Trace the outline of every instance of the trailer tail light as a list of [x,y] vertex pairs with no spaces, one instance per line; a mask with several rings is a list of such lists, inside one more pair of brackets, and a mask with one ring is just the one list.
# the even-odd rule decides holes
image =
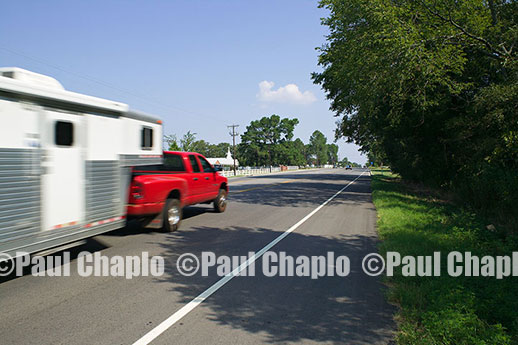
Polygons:
[[140,199],[144,197],[144,188],[142,183],[134,181],[133,183],[132,181],[130,192],[131,198],[135,199],[136,200]]

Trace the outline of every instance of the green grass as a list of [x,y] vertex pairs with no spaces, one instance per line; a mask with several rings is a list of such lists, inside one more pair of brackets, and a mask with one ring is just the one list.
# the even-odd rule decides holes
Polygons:
[[396,270],[395,276],[386,278],[389,301],[400,307],[396,318],[399,328],[397,338],[398,344],[518,344],[518,277],[509,277],[499,280],[493,277],[449,277],[446,267],[446,256],[450,251],[470,252],[474,255],[511,255],[513,250],[518,251],[518,239],[509,235],[503,231],[490,231],[485,228],[489,224],[472,212],[450,202],[441,200],[441,196],[432,191],[423,191],[402,182],[396,176],[385,170],[373,170],[373,198],[378,214],[378,230],[381,240],[380,251],[383,256],[387,251],[395,251],[403,255],[431,255],[436,251],[440,251],[442,259],[441,277],[404,277]]

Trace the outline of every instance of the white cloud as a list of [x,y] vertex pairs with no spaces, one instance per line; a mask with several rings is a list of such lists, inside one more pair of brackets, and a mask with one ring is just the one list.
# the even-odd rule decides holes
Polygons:
[[305,105],[310,104],[316,101],[316,97],[309,91],[301,92],[296,84],[287,84],[286,86],[280,87],[276,90],[273,90],[274,82],[267,81],[263,81],[259,83],[259,92],[257,95],[257,97],[260,101],[265,102],[288,103]]

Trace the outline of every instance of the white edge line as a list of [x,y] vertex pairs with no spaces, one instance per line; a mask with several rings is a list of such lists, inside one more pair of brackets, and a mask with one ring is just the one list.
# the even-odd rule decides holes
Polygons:
[[228,282],[236,276],[270,249],[296,229],[336,197],[364,174],[365,171],[337,192],[331,197],[303,218],[268,244],[242,264],[227,275],[222,278],[173,314],[134,343],[132,345],[147,345],[172,326]]

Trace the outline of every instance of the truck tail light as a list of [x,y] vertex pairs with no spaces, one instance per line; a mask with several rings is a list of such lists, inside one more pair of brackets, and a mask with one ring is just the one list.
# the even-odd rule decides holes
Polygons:
[[133,181],[131,185],[130,192],[130,194],[133,199],[140,199],[144,197],[144,189],[143,184],[139,183],[140,182]]

